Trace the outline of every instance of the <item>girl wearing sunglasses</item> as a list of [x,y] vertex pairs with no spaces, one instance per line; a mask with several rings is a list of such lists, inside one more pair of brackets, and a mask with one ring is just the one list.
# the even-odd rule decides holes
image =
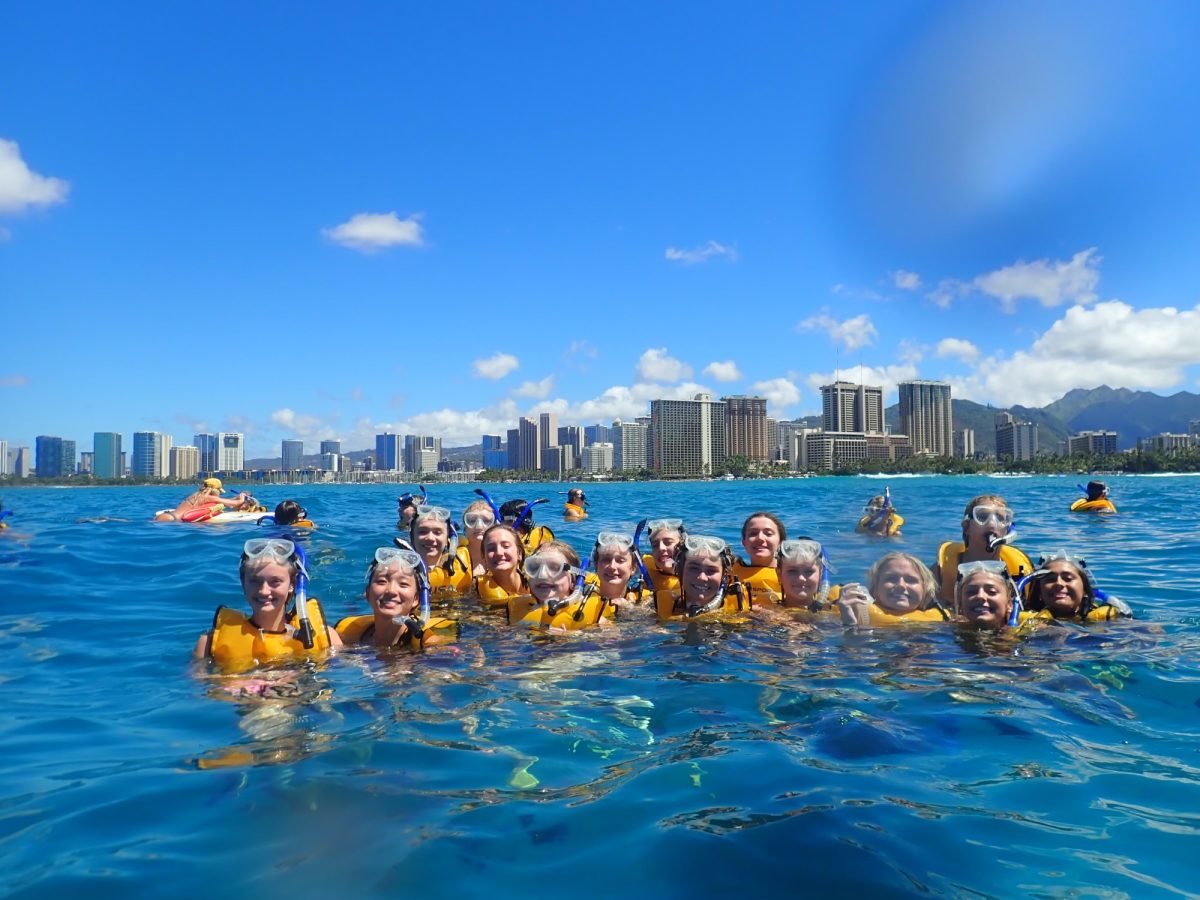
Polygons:
[[939,598],[944,604],[954,601],[958,566],[963,563],[981,561],[1002,561],[1013,579],[1031,574],[1035,566],[1024,553],[1008,542],[1016,535],[1013,513],[1004,498],[998,495],[981,495],[974,498],[966,505],[962,519],[962,542],[944,542],[938,550],[937,560],[931,569],[940,586]]
[[225,672],[241,672],[268,663],[327,656],[332,649],[343,645],[335,631],[328,626],[319,600],[306,598],[305,605],[310,633],[307,639],[294,603],[301,580],[308,581],[293,541],[277,538],[254,538],[245,543],[239,568],[242,589],[251,611],[250,615],[224,606],[218,607],[211,630],[199,637],[194,650],[195,658],[209,658]]

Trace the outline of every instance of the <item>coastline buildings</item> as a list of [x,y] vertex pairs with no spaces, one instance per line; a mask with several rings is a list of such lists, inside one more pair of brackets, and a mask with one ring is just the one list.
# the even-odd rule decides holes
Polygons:
[[122,434],[110,432],[95,432],[93,436],[93,468],[95,476],[99,478],[122,478],[125,474],[122,469]]
[[199,465],[200,455],[199,450],[196,446],[181,445],[170,448],[169,472],[171,477],[180,480],[195,480],[200,470]]
[[959,458],[966,459],[973,459],[976,453],[975,446],[975,431],[972,427],[954,431],[954,455]]
[[913,454],[949,457],[953,454],[953,429],[950,385],[946,382],[915,380],[898,383],[900,430],[909,437]]
[[850,382],[836,381],[820,388],[822,397],[822,425],[826,432],[862,433],[884,433],[882,386],[856,385]]
[[502,438],[498,435],[482,435],[482,464],[484,469],[498,470],[506,468],[507,454],[502,445]]
[[997,459],[1009,459],[1015,461],[1023,461],[1032,460],[1038,453],[1038,430],[1036,424],[1028,422],[1018,422],[1008,411],[996,413],[994,420],[996,453]]
[[650,429],[646,425],[635,423],[627,423],[617,418],[607,430],[611,437],[611,442],[599,441],[595,443],[612,443],[613,455],[611,467],[614,471],[635,472],[649,468],[648,446]]
[[76,464],[76,441],[55,436],[40,435],[35,438],[35,451],[36,455],[35,466],[38,477],[61,477],[75,474]]
[[244,433],[220,432],[217,436],[217,471],[236,472],[244,469]]
[[406,435],[404,441],[404,458],[406,471],[416,474],[437,471],[441,460],[442,443],[441,438],[419,435]]
[[394,472],[403,470],[401,436],[390,432],[385,432],[376,435],[375,458],[375,469]]
[[537,421],[528,417],[522,417],[518,423],[518,464],[515,468],[524,470],[535,471],[541,471],[541,444],[539,436],[539,426]]
[[614,445],[610,442],[598,442],[584,447],[582,453],[582,469],[591,474],[600,474],[614,470]]
[[133,452],[131,466],[131,474],[138,477],[155,478],[170,478],[170,452],[173,442],[173,437],[157,432],[143,432],[134,432],[133,439]]
[[281,469],[285,471],[294,471],[302,468],[303,446],[303,441],[295,439],[284,439],[281,443]]
[[8,475],[12,473],[8,447],[8,442],[5,440],[0,440],[0,476]]
[[751,461],[764,462],[769,459],[769,449],[765,398],[736,395],[719,398],[724,407],[725,448],[727,456],[742,456]]
[[1065,455],[1069,456],[1081,454],[1117,454],[1118,438],[1117,432],[1109,430],[1096,430],[1094,431],[1084,431],[1074,435],[1070,435],[1065,443]]
[[709,394],[697,393],[692,400],[651,400],[652,462],[654,472],[660,475],[689,477],[711,475],[725,459],[724,403],[714,402]]

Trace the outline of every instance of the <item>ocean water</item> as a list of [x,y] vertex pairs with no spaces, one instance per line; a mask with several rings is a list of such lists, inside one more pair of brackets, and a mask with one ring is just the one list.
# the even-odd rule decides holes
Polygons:
[[[11,527],[0,535],[0,862],[0,892],[8,896],[283,896],[558,897],[838,894],[968,896],[1172,896],[1200,894],[1195,852],[1200,843],[1200,652],[1195,577],[1200,551],[1195,478],[1115,477],[1109,481],[1119,516],[1070,516],[1076,478],[887,478],[905,525],[903,538],[883,542],[852,531],[863,504],[886,481],[866,478],[588,486],[592,518],[567,525],[556,518],[557,486],[493,486],[498,499],[551,493],[537,520],[584,550],[597,532],[655,515],[683,515],[692,531],[736,539],[742,518],[755,509],[777,511],[790,531],[824,540],[840,581],[859,580],[873,558],[896,546],[931,560],[940,541],[956,537],[962,507],[973,494],[1000,491],[1017,510],[1018,544],[1030,554],[1064,547],[1087,555],[1102,587],[1131,603],[1138,619],[1108,626],[1046,628],[1024,641],[991,641],[934,625],[850,635],[831,620],[809,631],[779,627],[624,622],[607,631],[546,638],[513,632],[468,610],[457,646],[383,658],[360,650],[304,670],[272,699],[236,697],[230,680],[196,671],[188,654],[219,603],[244,607],[236,577],[237,553],[255,526],[151,525],[147,517],[182,494],[164,488],[16,489],[3,493]],[[265,504],[297,495],[321,527],[308,540],[313,587],[332,619],[365,610],[360,579],[373,549],[394,537],[396,486],[306,486],[263,489]],[[431,499],[459,511],[472,496],[470,485],[437,485]]]

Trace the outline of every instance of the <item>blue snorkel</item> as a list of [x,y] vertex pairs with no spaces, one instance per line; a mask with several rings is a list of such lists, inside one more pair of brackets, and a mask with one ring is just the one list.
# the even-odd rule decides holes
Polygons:
[[501,522],[503,519],[499,508],[487,492],[482,489],[478,488],[473,491],[487,502],[493,513],[495,522]]
[[639,544],[640,538],[649,520],[645,518],[637,523],[633,537],[633,550],[635,559],[643,582],[642,586],[648,589],[653,589],[653,583],[643,560]]
[[312,649],[314,645],[314,632],[308,616],[307,603],[307,587],[308,583],[307,564],[305,552],[301,546],[294,544],[294,549],[297,565],[295,596],[296,611],[298,618],[298,637],[305,649]]
[[548,498],[539,498],[527,503],[514,522],[512,528],[520,534],[520,528],[525,519],[530,517],[533,509],[537,505],[543,504],[548,502]]
[[12,511],[6,509],[4,510],[0,510],[0,521],[12,515]]

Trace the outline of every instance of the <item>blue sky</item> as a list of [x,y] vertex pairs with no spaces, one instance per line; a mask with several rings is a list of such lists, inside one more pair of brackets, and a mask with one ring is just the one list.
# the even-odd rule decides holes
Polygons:
[[186,443],[195,430],[244,430],[250,456],[277,454],[281,437],[342,438],[348,450],[372,446],[376,430],[440,434],[455,445],[512,427],[518,415],[555,410],[562,425],[646,414],[651,398],[760,392],[781,418],[819,410],[818,387],[836,372],[888,386],[912,376],[951,380],[955,396],[993,403],[1041,405],[1078,386],[1196,391],[1200,365],[1200,148],[1193,100],[1200,90],[1195,4],[1022,3],[618,4],[63,4],[29,4],[0,31],[0,292],[6,338],[0,365],[0,440],[29,445],[37,434],[60,434],[90,449],[92,431],[161,430]]

